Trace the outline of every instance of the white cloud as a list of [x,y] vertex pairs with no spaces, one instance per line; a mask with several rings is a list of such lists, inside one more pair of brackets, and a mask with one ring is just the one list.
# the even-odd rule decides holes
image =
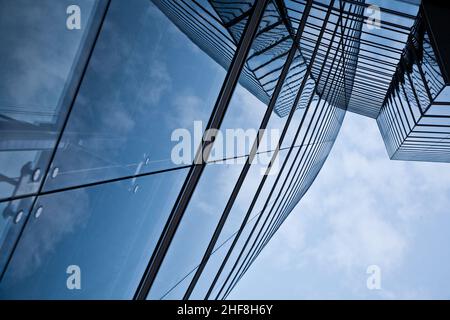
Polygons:
[[[412,280],[403,280],[401,275],[411,271],[413,275],[424,270],[410,270],[418,255],[426,256],[429,252],[419,251],[418,237],[433,239],[434,233],[424,235],[425,230],[421,229],[422,221],[441,221],[450,203],[447,196],[450,192],[450,172],[448,164],[440,164],[392,161],[388,159],[380,134],[374,120],[352,114],[348,114],[335,146],[321,173],[309,191],[279,231],[255,265],[241,281],[231,298],[253,298],[265,293],[264,298],[351,298],[391,298],[430,297],[426,283],[420,288],[413,286]],[[384,282],[382,291],[374,293],[366,289],[366,267],[377,263],[382,269]],[[425,248],[436,252],[438,257],[440,248]],[[270,279],[261,275],[275,273]],[[249,283],[254,279],[259,279],[257,283]]]

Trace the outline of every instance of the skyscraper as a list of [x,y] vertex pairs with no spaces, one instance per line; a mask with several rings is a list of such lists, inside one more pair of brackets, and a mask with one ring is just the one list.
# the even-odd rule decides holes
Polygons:
[[[331,150],[347,111],[376,119],[391,159],[449,162],[449,121],[448,37],[442,29],[450,9],[433,1],[396,1],[384,2],[356,0],[180,0],[135,0],[131,2],[116,0],[41,0],[0,1],[1,74],[0,79],[0,211],[0,298],[225,299],[312,184]],[[180,156],[190,161],[174,161],[174,148],[181,140],[190,142]],[[201,138],[188,140],[199,131]],[[244,133],[255,129],[254,136]],[[279,134],[270,137],[271,129]]]

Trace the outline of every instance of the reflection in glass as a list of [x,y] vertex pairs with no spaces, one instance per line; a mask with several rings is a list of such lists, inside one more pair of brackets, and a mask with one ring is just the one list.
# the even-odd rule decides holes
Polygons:
[[21,229],[26,221],[33,199],[34,198],[25,198],[23,199],[0,203],[0,274],[2,274]]
[[[175,129],[187,130],[193,134],[194,121],[203,121],[205,127],[225,75],[225,70],[194,45],[150,0],[134,0],[132,7],[125,1],[112,1],[102,30],[78,97],[62,139],[64,147],[59,148],[52,167],[60,170],[56,178],[47,178],[45,190],[170,168],[180,164],[171,160],[171,152],[176,143],[171,138]],[[195,146],[193,142],[190,149],[195,150]],[[189,162],[184,164],[192,164],[192,157]]]
[[[34,192],[38,189],[70,103],[70,92],[73,86],[72,81],[78,72],[80,59],[91,24],[91,17],[95,11],[97,1],[82,0],[76,1],[82,12],[81,30],[68,30],[66,24],[66,8],[73,3],[68,0],[53,1],[49,0],[18,0],[12,1],[0,0],[0,111],[0,199]],[[36,170],[40,170],[40,174],[32,178]]]
[[[172,207],[173,203],[186,176],[187,168],[173,171],[87,188],[74,190],[40,197],[36,204],[36,210],[41,207],[41,212],[31,216],[11,262],[0,285],[0,298],[67,299],[110,299],[130,299],[133,295]],[[79,266],[81,271],[81,290],[68,290],[66,286],[68,275],[65,270],[72,265]],[[134,193],[134,185],[139,185],[139,189]]]

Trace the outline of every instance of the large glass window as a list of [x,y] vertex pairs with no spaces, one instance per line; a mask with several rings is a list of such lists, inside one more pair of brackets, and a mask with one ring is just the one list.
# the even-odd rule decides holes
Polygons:
[[[0,298],[67,299],[128,299],[132,298],[161,232],[186,175],[187,169],[177,170],[88,188],[84,188],[43,196],[39,198],[3,279],[0,285]],[[81,290],[71,290],[67,283],[72,270],[79,266]]]
[[82,69],[82,59],[86,54],[85,50],[88,45],[87,36],[91,33],[92,18],[101,1],[83,0],[75,1],[80,11],[80,29],[68,29],[67,23],[69,8],[74,2],[69,0],[54,1],[50,0],[35,1],[31,0],[0,0],[0,167],[0,199],[34,193],[39,187],[70,103],[73,90]]
[[[225,76],[225,70],[199,49],[149,0],[134,0],[131,6],[125,1],[112,1],[89,67],[62,139],[64,146],[59,148],[52,166],[59,173],[54,177],[49,177],[46,183],[45,190],[164,169],[191,163],[193,156],[183,163],[172,160],[172,150],[180,136],[174,130],[188,131],[191,135],[189,142],[192,155],[197,147],[194,141],[194,121],[202,121],[204,130]],[[201,123],[196,131],[199,140],[202,134]]]

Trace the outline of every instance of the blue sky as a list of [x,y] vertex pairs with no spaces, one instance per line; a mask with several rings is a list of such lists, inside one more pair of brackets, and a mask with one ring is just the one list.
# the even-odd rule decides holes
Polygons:
[[[330,156],[312,187],[228,298],[235,299],[343,299],[347,298],[364,299],[426,299],[431,298],[450,299],[450,253],[444,245],[450,241],[448,230],[450,226],[449,206],[450,178],[449,164],[390,161],[375,121],[371,119],[348,113]],[[374,264],[381,267],[381,290],[368,290],[366,286],[366,268]]]

